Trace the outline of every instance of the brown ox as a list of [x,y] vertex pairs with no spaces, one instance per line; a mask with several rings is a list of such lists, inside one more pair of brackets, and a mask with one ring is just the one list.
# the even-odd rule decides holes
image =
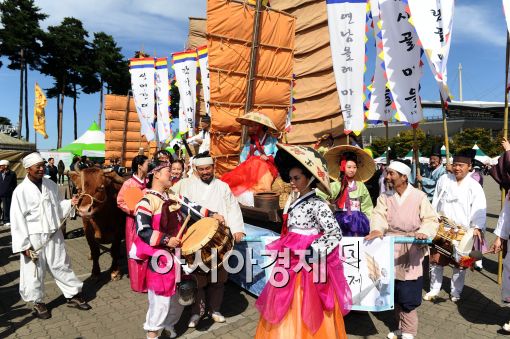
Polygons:
[[77,206],[77,212],[82,218],[85,235],[90,249],[91,257],[93,262],[92,275],[93,278],[98,278],[101,272],[99,264],[100,248],[99,244],[112,244],[110,252],[112,259],[110,270],[112,280],[119,280],[121,276],[118,263],[120,252],[120,246],[125,227],[125,215],[117,206],[117,194],[121,187],[124,179],[114,172],[97,168],[87,168],[73,172],[70,172],[70,176],[77,189],[79,197],[79,202]]

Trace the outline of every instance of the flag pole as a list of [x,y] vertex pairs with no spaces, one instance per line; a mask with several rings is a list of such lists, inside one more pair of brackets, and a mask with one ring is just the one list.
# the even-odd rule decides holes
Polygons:
[[[510,48],[510,35],[507,29],[507,36],[505,70],[505,106],[504,113],[503,136],[505,139],[508,138],[508,87],[509,74]],[[498,256],[498,284],[501,285],[502,283],[503,258],[503,254],[501,251]],[[502,209],[506,198],[506,192],[502,187],[501,192],[501,207]],[[509,242],[506,242],[506,246],[503,248],[507,248]]]
[[447,167],[449,164],[449,159],[450,155],[449,148],[449,140],[448,136],[447,119],[447,106],[442,97],[441,92],[439,93],[441,104],[443,122],[444,140],[445,149],[446,155],[445,153]]
[[389,125],[388,127],[389,121],[384,121],[385,128],[386,146],[386,164],[388,167],[390,163],[389,150],[390,152],[389,141]]
[[[415,166],[415,179],[420,175],[419,158],[419,150],[417,136],[417,127],[413,127],[413,155]],[[415,181],[417,184],[418,189],[422,190],[421,189],[421,183],[419,183],[416,179]]]

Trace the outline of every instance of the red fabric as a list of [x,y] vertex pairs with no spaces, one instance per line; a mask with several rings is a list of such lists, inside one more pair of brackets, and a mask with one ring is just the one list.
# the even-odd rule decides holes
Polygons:
[[281,233],[280,238],[284,237],[288,232],[288,213],[286,213],[282,215],[283,220],[282,225]]
[[[348,188],[348,184],[347,177],[345,174],[343,178],[342,181],[342,189],[339,195],[339,199],[337,201],[337,206],[341,209],[343,209],[347,200],[349,192]],[[345,173],[346,165],[347,161],[345,157],[343,156],[342,155],[340,166],[340,173]]]
[[267,161],[262,160],[260,156],[250,156],[248,159],[233,170],[223,175],[220,179],[228,184],[235,197],[238,196],[255,186],[264,175],[269,171],[274,178],[277,178],[278,172],[276,167],[274,164],[274,159],[271,155]]

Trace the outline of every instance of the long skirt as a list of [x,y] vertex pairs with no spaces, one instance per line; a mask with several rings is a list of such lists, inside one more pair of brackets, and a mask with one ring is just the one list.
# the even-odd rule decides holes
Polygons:
[[314,283],[314,272],[302,269],[296,273],[294,269],[300,262],[295,250],[305,250],[319,235],[304,235],[290,232],[285,236],[273,242],[267,246],[268,251],[275,250],[281,253],[286,248],[290,248],[290,265],[286,265],[285,260],[277,260],[273,273],[277,270],[287,271],[288,283],[281,287],[276,287],[271,282],[267,283],[256,303],[257,308],[261,314],[256,333],[256,338],[347,338],[344,325],[343,316],[348,313],[352,304],[351,293],[343,272],[343,265],[337,248],[327,256],[325,264],[327,268],[324,282]]

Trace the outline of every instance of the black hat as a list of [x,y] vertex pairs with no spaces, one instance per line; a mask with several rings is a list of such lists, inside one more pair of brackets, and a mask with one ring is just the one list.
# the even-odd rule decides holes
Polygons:
[[432,146],[430,156],[436,156],[441,157],[442,155],[441,149],[442,145],[438,144],[436,144]]
[[465,149],[458,152],[457,153],[453,158],[453,163],[457,162],[460,163],[465,163],[471,165],[476,155],[476,150],[472,149]]

